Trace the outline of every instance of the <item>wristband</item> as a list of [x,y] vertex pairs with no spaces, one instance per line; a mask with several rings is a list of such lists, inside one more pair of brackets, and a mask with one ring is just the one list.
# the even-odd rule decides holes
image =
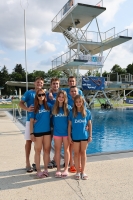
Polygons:
[[33,135],[35,133],[30,133],[30,135]]

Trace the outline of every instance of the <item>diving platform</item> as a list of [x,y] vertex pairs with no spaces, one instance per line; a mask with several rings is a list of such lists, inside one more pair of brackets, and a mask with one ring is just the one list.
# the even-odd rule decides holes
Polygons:
[[88,50],[89,51],[91,55],[93,55],[97,54],[101,52],[101,48],[103,52],[104,51],[105,51],[112,48],[117,46],[128,41],[132,39],[132,37],[118,35],[119,33],[115,35],[108,38],[104,40],[101,41],[103,42],[96,42],[91,40],[89,41],[82,41],[82,40],[74,42],[75,43],[70,43],[72,44],[68,47],[71,49],[77,49],[79,44],[81,45],[79,46],[84,46],[86,50]]
[[[72,75],[77,73],[77,76],[80,76],[79,70],[89,70],[92,75],[97,71],[101,74],[99,75],[102,76],[102,69],[104,64],[112,49],[112,48],[129,41],[133,38],[128,36],[128,30],[126,29],[120,32],[116,33],[115,27],[112,28],[104,32],[101,32],[98,23],[97,17],[103,13],[107,9],[103,6],[103,2],[102,0],[95,5],[90,5],[78,2],[74,5],[74,0],[68,0],[68,1],[55,17],[52,21],[52,32],[62,33],[68,45],[69,51],[53,60],[52,63],[52,70],[56,70],[63,71],[68,76]],[[97,31],[92,31],[88,30],[91,24],[94,19],[96,23]],[[105,59],[103,53],[103,52],[109,49],[109,52]]]
[[106,8],[104,7],[90,5],[86,4],[78,3],[70,9],[67,13],[64,13],[64,8],[58,13],[52,21],[52,31],[55,32],[62,32],[60,28],[61,27],[65,30],[69,28],[70,27],[74,27],[74,24],[72,22],[72,15],[73,17],[73,21],[75,22],[76,26],[76,28],[81,28],[83,27],[90,22],[96,17],[106,10]]

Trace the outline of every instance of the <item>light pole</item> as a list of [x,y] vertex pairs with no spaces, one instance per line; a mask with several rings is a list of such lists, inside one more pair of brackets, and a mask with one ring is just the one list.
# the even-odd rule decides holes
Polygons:
[[25,63],[26,77],[26,92],[28,89],[28,79],[27,64],[27,50],[26,35],[26,8],[28,8],[28,0],[20,0],[20,4],[24,11],[24,32],[25,46]]

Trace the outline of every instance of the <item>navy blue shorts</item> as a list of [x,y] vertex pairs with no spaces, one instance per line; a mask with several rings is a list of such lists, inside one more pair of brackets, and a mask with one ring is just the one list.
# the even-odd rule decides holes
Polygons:
[[34,133],[35,138],[36,137],[39,137],[47,135],[51,135],[51,131],[46,132],[36,133]]

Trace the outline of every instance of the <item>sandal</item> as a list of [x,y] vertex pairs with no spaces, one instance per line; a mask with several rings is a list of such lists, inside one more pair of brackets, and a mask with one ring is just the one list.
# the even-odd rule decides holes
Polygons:
[[37,171],[36,166],[37,165],[33,163],[32,165],[33,171]]
[[82,180],[87,180],[88,178],[87,174],[84,173],[82,174],[81,175]]
[[62,177],[62,173],[59,171],[58,170],[55,174],[55,178],[61,178]]
[[80,173],[76,173],[75,178],[76,180],[80,180]]
[[39,172],[36,174],[37,178],[46,178],[46,176],[42,173],[44,172]]
[[33,171],[34,170],[30,167],[26,167],[26,172],[28,173],[32,173]]
[[71,173],[76,173],[76,169],[75,166],[71,166],[69,170]]
[[63,172],[62,174],[62,178],[64,178],[68,176],[68,172]]
[[47,178],[49,175],[49,174],[47,170],[44,170],[43,172],[43,176],[44,174]]

